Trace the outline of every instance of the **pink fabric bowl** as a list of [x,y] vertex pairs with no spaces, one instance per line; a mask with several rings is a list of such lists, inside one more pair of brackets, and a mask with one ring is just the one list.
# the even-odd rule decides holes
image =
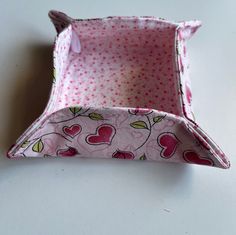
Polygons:
[[50,99],[44,112],[25,132],[8,152],[8,157],[13,158],[36,157],[91,157],[114,158],[136,160],[150,160],[157,161],[191,163],[226,168],[231,165],[221,150],[200,128],[194,120],[191,103],[192,99],[189,76],[188,56],[186,50],[186,41],[193,35],[200,25],[200,21],[193,21],[176,23],[153,17],[110,17],[99,19],[75,20],[60,12],[50,10],[49,15],[56,28],[58,35],[55,42],[54,55],[54,79]]

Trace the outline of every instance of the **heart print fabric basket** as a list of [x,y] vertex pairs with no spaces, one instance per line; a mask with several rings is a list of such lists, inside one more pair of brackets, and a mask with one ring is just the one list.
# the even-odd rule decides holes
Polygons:
[[200,21],[192,21],[176,23],[153,17],[111,17],[96,19],[75,20],[60,12],[50,11],[49,16],[54,24],[58,34],[54,45],[54,76],[52,89],[49,101],[43,113],[23,134],[11,148],[8,153],[8,158],[43,157],[75,157],[112,158],[136,160],[151,160],[155,161],[191,163],[226,168],[230,166],[229,162],[221,150],[194,121],[191,105],[192,97],[190,87],[188,58],[186,48],[186,42],[200,26]]

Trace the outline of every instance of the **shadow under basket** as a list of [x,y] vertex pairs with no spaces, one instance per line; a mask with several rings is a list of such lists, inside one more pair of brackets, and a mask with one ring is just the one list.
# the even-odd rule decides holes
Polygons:
[[75,157],[112,158],[136,160],[151,160],[155,161],[191,163],[225,168],[229,168],[230,164],[222,151],[200,128],[194,120],[191,104],[192,98],[190,87],[188,57],[186,49],[186,41],[193,35],[200,25],[200,21],[192,21],[176,23],[153,17],[110,17],[98,19],[75,20],[60,12],[50,10],[49,15],[56,28],[58,35],[55,42],[54,53],[54,74],[53,85],[49,101],[44,112],[24,133],[11,148],[8,153],[8,158],[41,157]]

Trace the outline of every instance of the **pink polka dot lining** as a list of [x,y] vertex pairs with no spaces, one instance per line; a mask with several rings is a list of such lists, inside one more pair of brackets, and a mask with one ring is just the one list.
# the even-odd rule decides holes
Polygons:
[[70,49],[70,43],[72,36],[68,30],[64,31],[60,34],[56,51],[56,57],[61,57],[58,61],[60,69],[56,84],[57,93],[59,94],[55,102],[58,109],[70,106],[105,107],[135,107],[150,108],[164,111],[178,115],[181,115],[181,108],[179,102],[179,98],[176,75],[175,52],[175,41],[176,25],[157,20],[136,18],[125,19],[119,18],[108,18],[105,20],[94,20],[76,21],[72,23],[71,29],[77,36],[81,46],[79,54]]

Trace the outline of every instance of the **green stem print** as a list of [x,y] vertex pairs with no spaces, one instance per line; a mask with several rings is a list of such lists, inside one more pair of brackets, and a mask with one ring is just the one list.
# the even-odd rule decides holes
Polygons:
[[86,113],[91,109],[89,108],[87,109],[82,112],[79,112],[83,110],[82,109],[81,107],[70,107],[69,110],[73,115],[71,118],[65,119],[66,120],[56,121],[50,122],[50,124],[56,124],[65,122],[70,121],[76,118],[81,117],[86,117],[91,119],[92,120],[98,121],[99,120],[106,120],[102,115],[98,113],[92,112],[88,114]]
[[148,131],[148,135],[147,136],[143,143],[134,150],[137,150],[144,146],[150,137],[152,132],[152,129],[154,125],[160,122],[164,119],[166,115],[162,116],[157,116],[153,117],[152,121],[152,123],[150,118],[147,113],[146,115],[143,115],[146,117],[147,121],[148,122],[146,122],[142,120],[140,120],[130,123],[130,126],[135,129],[143,129],[147,131]]
[[72,142],[71,140],[59,133],[55,132],[49,132],[51,133],[47,133],[39,137],[29,140],[25,141],[21,146],[21,148],[24,148],[24,151],[22,153],[24,157],[25,155],[24,153],[31,147],[34,152],[42,152],[44,148],[44,143],[42,139],[43,137],[54,134],[57,135],[58,135],[66,140],[70,142]]

